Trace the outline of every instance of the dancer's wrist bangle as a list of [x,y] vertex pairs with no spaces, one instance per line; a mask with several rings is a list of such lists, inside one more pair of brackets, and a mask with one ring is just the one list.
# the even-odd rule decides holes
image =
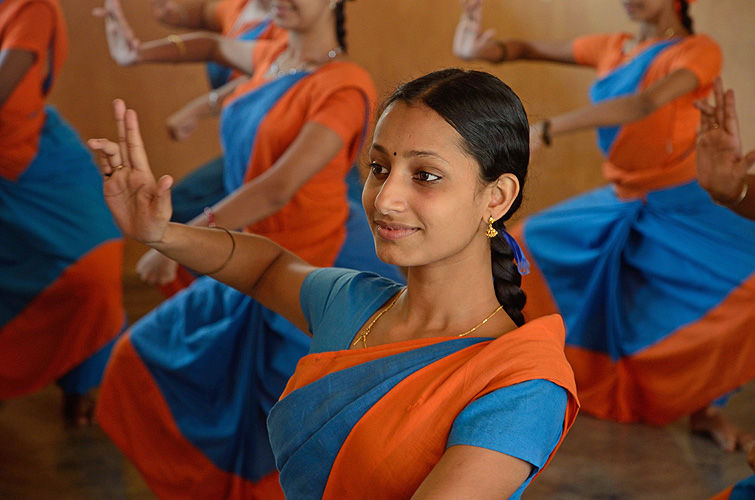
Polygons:
[[186,46],[183,40],[177,35],[172,34],[167,36],[167,40],[175,45],[179,53],[179,57],[184,57],[187,52]]
[[230,253],[224,263],[219,267],[211,271],[202,274],[209,275],[215,274],[226,268],[231,261],[236,249],[236,242],[235,238],[231,232],[227,229],[222,227],[215,227],[218,229],[226,232],[231,239],[232,247]]
[[729,208],[734,208],[740,204],[746,198],[748,191],[749,186],[747,182],[744,182],[742,189],[738,197],[734,201],[730,202],[724,202],[714,199],[714,202],[719,205]]

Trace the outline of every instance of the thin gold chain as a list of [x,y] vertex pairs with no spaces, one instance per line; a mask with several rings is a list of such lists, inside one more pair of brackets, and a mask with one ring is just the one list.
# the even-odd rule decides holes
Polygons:
[[[397,295],[390,304],[377,315],[369,324],[360,335],[356,338],[352,344],[352,346],[356,346],[361,341],[365,349],[367,347],[366,338],[371,332],[371,329],[381,316],[391,309],[406,289],[404,287]],[[494,311],[479,323],[477,325],[463,333],[459,334],[458,337],[463,337],[468,335],[473,332],[486,323],[503,308],[503,305],[499,305]]]
[[475,326],[471,329],[463,333],[458,335],[458,337],[463,337],[473,332],[477,329],[483,325],[497,313],[503,308],[503,305],[499,305],[492,313],[481,322]]
[[361,340],[365,349],[367,346],[366,341],[366,337],[370,334],[372,326],[375,324],[380,317],[391,309],[406,289],[407,288],[403,288],[397,295],[389,305],[389,306],[381,311],[370,323],[365,329],[362,333],[352,344],[353,347]]

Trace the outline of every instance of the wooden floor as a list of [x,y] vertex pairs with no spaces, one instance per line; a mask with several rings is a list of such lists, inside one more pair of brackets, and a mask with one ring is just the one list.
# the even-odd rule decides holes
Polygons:
[[[548,499],[573,500],[704,500],[751,473],[741,452],[731,454],[722,452],[707,438],[689,434],[685,420],[662,428],[639,425],[624,425],[600,421],[581,414],[552,463],[530,486],[524,496],[525,500]],[[98,427],[76,430],[65,429],[60,418],[60,392],[52,386],[32,395],[7,402],[0,408],[0,500],[151,500],[155,498],[134,469]],[[733,397],[727,409],[735,424],[755,431],[755,381]],[[134,320],[159,302],[160,296],[153,290],[140,284],[136,279],[126,277],[126,297],[130,318]]]

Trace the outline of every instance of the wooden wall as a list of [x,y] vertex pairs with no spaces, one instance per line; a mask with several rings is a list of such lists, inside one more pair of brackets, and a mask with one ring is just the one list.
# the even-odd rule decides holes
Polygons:
[[[85,137],[113,136],[110,101],[120,96],[139,113],[152,166],[160,174],[169,172],[179,177],[219,152],[215,122],[204,123],[188,143],[175,143],[168,138],[163,120],[191,98],[207,90],[201,65],[152,65],[120,69],[108,56],[102,21],[91,17],[90,11],[100,3],[96,0],[62,0],[70,30],[71,54],[51,99]],[[352,57],[371,72],[383,96],[399,82],[442,67],[457,66],[488,70],[502,78],[520,95],[533,121],[587,104],[587,89],[594,75],[589,69],[523,62],[498,66],[458,61],[450,52],[451,41],[460,10],[458,0],[359,0],[347,4],[349,50]],[[486,27],[495,27],[501,36],[567,40],[584,33],[636,29],[626,18],[620,0],[487,0],[484,17]],[[722,45],[725,59],[724,82],[737,91],[745,148],[755,149],[755,31],[755,2],[751,0],[698,0],[691,9],[698,33],[708,33]],[[527,214],[602,183],[600,161],[592,133],[586,132],[558,138],[554,146],[537,154],[533,160],[526,201],[520,213]],[[170,33],[151,20],[147,0],[124,0],[124,6],[137,34],[145,41]],[[130,262],[143,249],[130,245]]]

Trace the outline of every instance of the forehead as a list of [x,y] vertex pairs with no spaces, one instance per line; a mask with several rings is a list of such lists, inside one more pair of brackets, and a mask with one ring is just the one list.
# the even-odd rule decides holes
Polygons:
[[445,119],[432,109],[424,105],[416,104],[409,105],[398,100],[387,107],[378,120],[373,137],[373,146],[377,145],[394,150],[410,149],[433,150],[443,151],[452,149],[457,152],[462,152],[463,139],[459,134]]

